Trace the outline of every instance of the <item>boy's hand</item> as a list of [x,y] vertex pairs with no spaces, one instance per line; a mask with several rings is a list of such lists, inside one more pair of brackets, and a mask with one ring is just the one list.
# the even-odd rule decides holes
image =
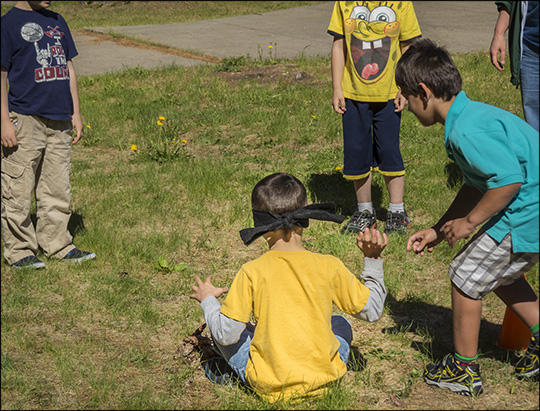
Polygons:
[[408,104],[408,100],[401,94],[401,90],[399,90],[394,100],[395,112],[400,112],[404,110]]
[[212,285],[210,276],[207,277],[204,283],[201,280],[197,275],[195,279],[197,283],[197,286],[193,285],[191,288],[196,293],[189,295],[189,297],[196,300],[200,303],[206,298],[210,296],[218,297],[222,294],[227,292],[230,290],[227,288],[219,288]]
[[82,138],[83,134],[83,123],[82,119],[80,115],[73,115],[72,123],[76,134],[72,141],[72,144],[75,144]]
[[475,230],[475,226],[470,223],[466,217],[453,220],[447,222],[441,227],[441,231],[444,235],[444,239],[449,243],[450,248],[454,248],[456,242],[461,239],[466,238]]
[[357,237],[357,245],[364,254],[364,256],[369,258],[380,259],[380,255],[388,243],[388,238],[385,233],[381,234],[381,233],[373,227],[370,232],[369,228],[365,228],[364,232],[359,233]]
[[505,59],[506,55],[506,42],[504,37],[500,37],[494,36],[490,48],[490,53],[491,61],[493,65],[497,70],[502,71],[504,70]]
[[345,98],[342,91],[334,91],[332,101],[333,108],[336,113],[340,114],[344,114],[346,110],[346,107]]
[[10,148],[18,145],[18,142],[16,138],[15,127],[11,121],[2,122],[1,133],[1,142],[2,146]]
[[439,235],[434,228],[427,228],[419,231],[410,236],[407,243],[406,249],[409,251],[412,249],[416,254],[424,255],[424,250],[427,246],[427,251],[431,253],[436,245],[440,243],[443,238],[442,234]]

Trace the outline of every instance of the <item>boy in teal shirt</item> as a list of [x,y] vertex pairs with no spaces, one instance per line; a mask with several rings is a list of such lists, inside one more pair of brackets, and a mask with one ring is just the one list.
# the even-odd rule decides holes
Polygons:
[[444,239],[453,248],[457,241],[469,237],[479,226],[483,225],[450,263],[449,274],[452,284],[452,304],[455,353],[446,355],[440,362],[426,365],[424,376],[427,383],[465,395],[477,395],[483,391],[480,375],[480,366],[476,363],[483,297],[492,291],[521,318],[533,334],[526,354],[516,365],[515,374],[519,377],[538,377],[539,304],[537,296],[523,275],[539,261],[539,146],[538,132],[520,118],[502,109],[468,99],[462,88],[461,77],[448,52],[428,39],[422,39],[412,44],[397,63],[396,82],[409,105],[409,109],[425,127],[439,122],[445,126],[445,146],[449,158],[456,162],[463,173],[464,185],[447,211],[434,226],[414,233],[408,240],[407,249],[423,256],[425,248],[430,253]]

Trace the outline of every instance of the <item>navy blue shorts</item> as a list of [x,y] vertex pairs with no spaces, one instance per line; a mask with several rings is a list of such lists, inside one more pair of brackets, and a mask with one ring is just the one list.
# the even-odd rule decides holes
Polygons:
[[343,173],[345,178],[353,180],[367,177],[371,171],[375,170],[386,176],[400,176],[405,174],[403,160],[401,155],[399,137],[401,118],[401,113],[396,113],[393,99],[385,103],[369,103],[346,99],[346,112],[342,115],[344,143],[344,166]]

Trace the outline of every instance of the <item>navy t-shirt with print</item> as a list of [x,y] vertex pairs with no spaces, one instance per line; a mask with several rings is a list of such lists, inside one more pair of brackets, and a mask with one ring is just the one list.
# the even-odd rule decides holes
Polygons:
[[8,72],[9,91],[8,96],[8,102],[9,110],[20,114],[41,116],[55,120],[71,120],[73,112],[73,102],[70,89],[69,73],[67,63],[78,54],[67,24],[60,14],[44,9],[37,11],[24,10],[14,7],[1,17],[1,64]]

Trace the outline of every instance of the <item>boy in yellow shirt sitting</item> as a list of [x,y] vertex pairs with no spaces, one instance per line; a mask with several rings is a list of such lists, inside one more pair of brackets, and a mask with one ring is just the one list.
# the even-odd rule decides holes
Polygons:
[[[271,402],[321,394],[330,383],[339,379],[346,373],[353,328],[344,316],[332,315],[333,303],[342,311],[362,320],[373,322],[381,317],[386,296],[381,253],[388,243],[387,236],[374,229],[358,233],[357,245],[365,256],[364,262],[363,283],[336,257],[307,251],[302,244],[302,230],[308,226],[310,218],[341,223],[345,217],[335,214],[334,204],[309,204],[305,188],[298,179],[288,174],[276,173],[263,178],[255,187],[252,193],[254,228],[241,230],[240,235],[246,246],[262,235],[269,245],[269,251],[255,260],[244,264],[234,279],[230,289],[214,287],[209,276],[203,283],[198,276],[191,297],[199,301],[215,345],[243,383],[247,383],[258,395]],[[216,298],[227,292],[227,296],[222,306]],[[252,314],[256,322],[255,327],[249,322]]]

